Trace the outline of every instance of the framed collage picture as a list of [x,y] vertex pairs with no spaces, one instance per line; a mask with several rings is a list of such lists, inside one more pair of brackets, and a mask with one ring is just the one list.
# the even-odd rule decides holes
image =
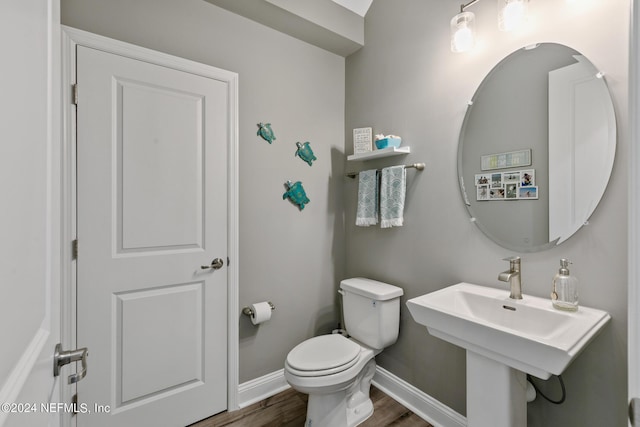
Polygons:
[[535,169],[526,169],[524,170],[502,172],[495,172],[480,174],[476,174],[474,180],[477,194],[476,201],[511,200],[538,199],[538,187],[535,180]]

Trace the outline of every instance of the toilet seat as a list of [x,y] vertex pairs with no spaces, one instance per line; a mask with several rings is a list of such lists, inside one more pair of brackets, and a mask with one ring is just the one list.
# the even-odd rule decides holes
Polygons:
[[299,344],[289,352],[286,361],[287,368],[292,374],[305,377],[325,376],[341,372],[355,365],[359,358],[361,346],[339,334],[333,334],[315,337],[307,340]]

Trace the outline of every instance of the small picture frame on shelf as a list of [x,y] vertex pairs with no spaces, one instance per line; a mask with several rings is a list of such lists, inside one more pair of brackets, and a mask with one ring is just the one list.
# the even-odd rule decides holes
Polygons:
[[373,149],[372,130],[371,126],[366,128],[353,128],[353,134],[354,154],[361,154],[371,152]]

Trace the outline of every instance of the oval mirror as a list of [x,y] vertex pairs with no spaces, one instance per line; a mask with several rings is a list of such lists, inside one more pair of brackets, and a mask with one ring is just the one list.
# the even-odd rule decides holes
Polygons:
[[458,174],[463,198],[472,219],[491,240],[508,249],[520,252],[532,252],[547,249],[565,241],[587,222],[603,195],[612,170],[616,144],[616,128],[613,104],[603,77],[588,59],[569,47],[552,43],[543,43],[518,50],[501,61],[481,83],[469,105],[460,134],[458,154]]

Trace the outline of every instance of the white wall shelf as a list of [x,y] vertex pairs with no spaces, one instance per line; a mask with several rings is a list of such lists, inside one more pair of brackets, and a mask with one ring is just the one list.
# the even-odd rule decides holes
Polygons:
[[370,160],[374,159],[407,154],[411,153],[409,145],[404,147],[389,147],[384,149],[380,149],[374,150],[370,152],[358,154],[349,155],[347,158],[348,161],[357,161]]

